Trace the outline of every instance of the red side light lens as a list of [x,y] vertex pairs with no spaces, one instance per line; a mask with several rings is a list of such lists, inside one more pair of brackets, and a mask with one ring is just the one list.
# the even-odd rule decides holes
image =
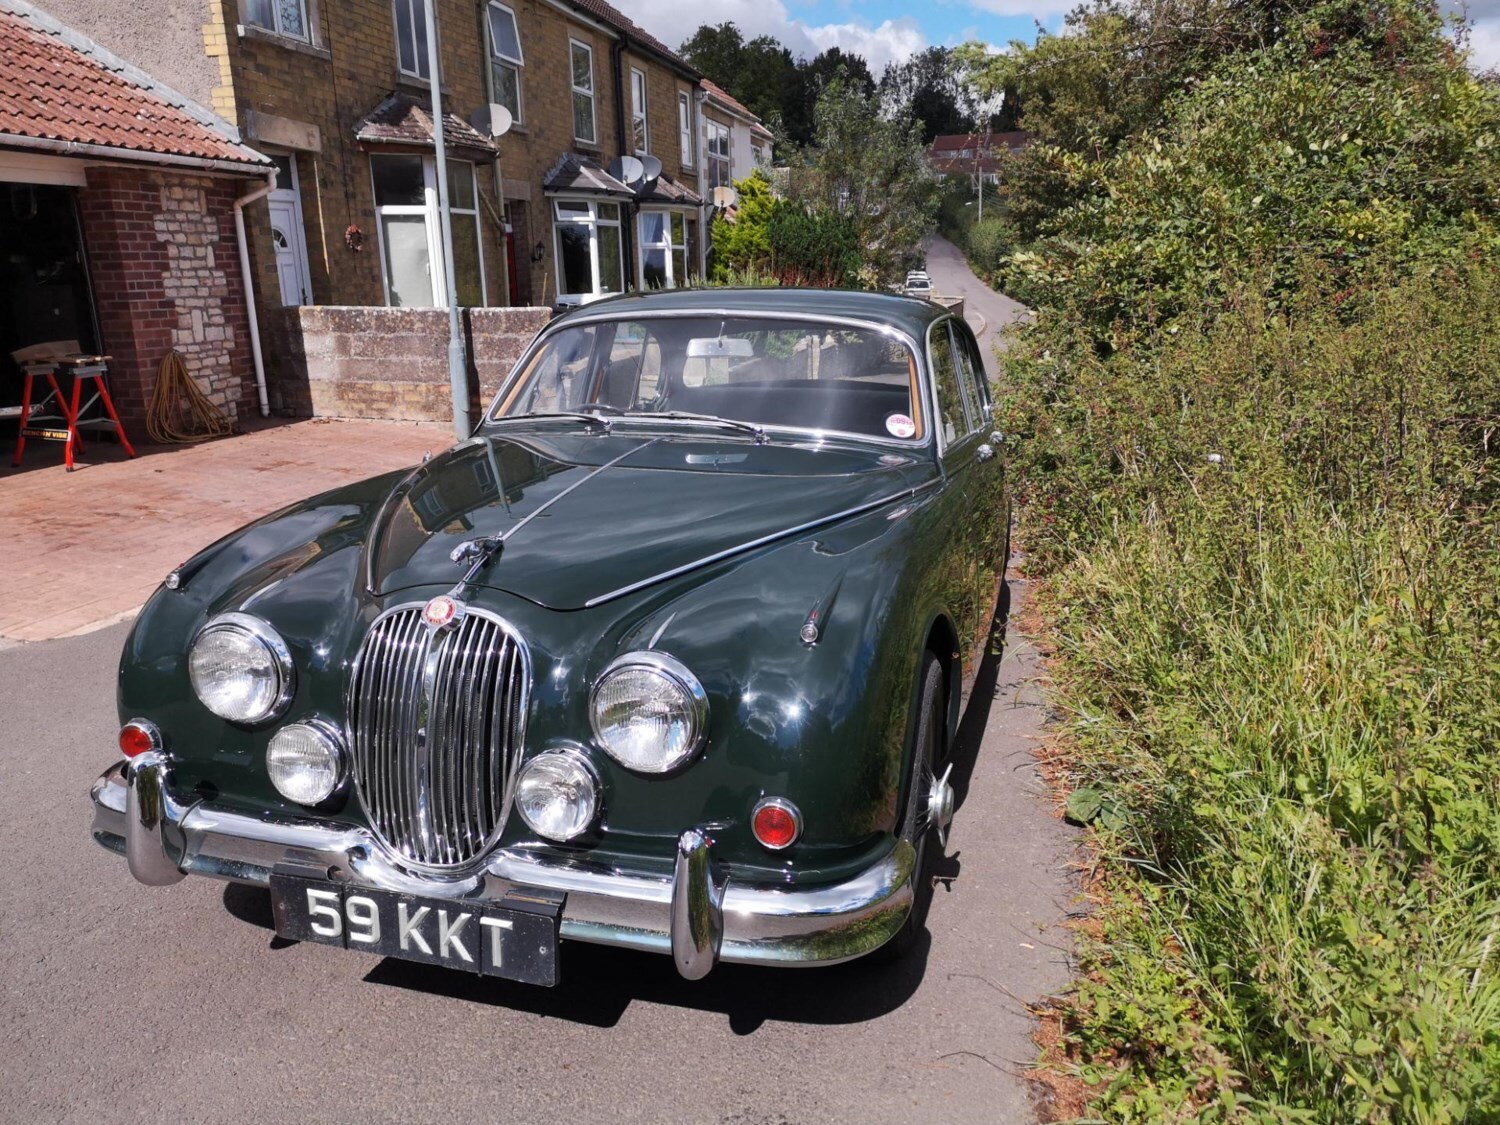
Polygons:
[[773,850],[785,849],[795,842],[801,831],[801,817],[795,806],[779,798],[770,798],[759,803],[752,814],[752,830],[757,840],[764,846]]
[[146,752],[160,747],[160,739],[154,727],[143,722],[132,721],[121,727],[118,738],[119,747],[126,757],[135,757]]

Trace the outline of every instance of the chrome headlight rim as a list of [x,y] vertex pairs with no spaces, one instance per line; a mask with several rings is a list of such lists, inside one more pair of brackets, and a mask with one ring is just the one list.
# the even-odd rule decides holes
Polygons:
[[[656,650],[637,650],[617,656],[597,676],[591,688],[589,702],[589,718],[596,744],[613,761],[632,772],[649,776],[668,774],[684,766],[696,757],[707,741],[709,713],[709,701],[703,686],[694,673],[681,661],[667,653]],[[627,669],[647,669],[671,681],[685,693],[688,705],[688,715],[693,725],[693,736],[682,751],[656,768],[644,768],[624,762],[615,754],[601,729],[599,718],[599,693],[613,676]]]
[[[319,807],[335,799],[348,788],[350,775],[350,756],[342,731],[335,725],[319,717],[309,717],[285,724],[276,730],[267,742],[264,758],[268,777],[277,793],[290,802],[311,808]],[[311,730],[319,737],[330,751],[334,764],[334,781],[324,794],[313,801],[304,801],[285,792],[277,783],[270,767],[270,757],[277,738],[283,734],[299,727]]]
[[278,632],[260,617],[237,611],[218,614],[207,621],[196,633],[187,648],[189,662],[194,649],[207,634],[222,629],[232,629],[250,637],[261,645],[266,652],[278,677],[278,688],[270,705],[258,716],[251,718],[232,718],[219,714],[203,698],[188,673],[195,698],[209,711],[225,721],[244,727],[259,727],[280,718],[290,704],[295,693],[296,680],[295,665],[289,648]]
[[[599,823],[603,808],[603,786],[600,774],[591,757],[583,748],[568,743],[551,746],[523,762],[516,774],[513,806],[525,825],[545,841],[560,844],[574,843],[591,833]],[[550,834],[533,822],[520,798],[522,785],[528,772],[551,759],[562,761],[579,768],[591,787],[590,814],[573,833],[566,836]]]

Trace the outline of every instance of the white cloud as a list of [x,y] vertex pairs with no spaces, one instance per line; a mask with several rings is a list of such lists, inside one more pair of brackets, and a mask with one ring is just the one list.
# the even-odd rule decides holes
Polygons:
[[644,0],[614,0],[617,6],[645,29],[675,48],[702,24],[736,23],[747,40],[762,35],[772,35],[799,57],[811,57],[832,46],[862,55],[877,78],[889,63],[904,61],[930,45],[913,17],[905,17],[872,25],[862,21],[816,24],[793,18],[782,0]]
[[1039,20],[1043,20],[1047,17],[1066,13],[1077,6],[1077,0],[967,0],[970,7],[988,14],[1007,17],[1034,17]]
[[1500,68],[1500,18],[1481,19],[1471,25],[1469,37],[1470,65],[1477,70]]

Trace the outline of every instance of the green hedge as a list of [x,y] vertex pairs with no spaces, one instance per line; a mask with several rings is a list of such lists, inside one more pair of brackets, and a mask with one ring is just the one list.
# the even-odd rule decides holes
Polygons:
[[1059,311],[1010,357],[1001,393],[1013,467],[1026,494],[1027,548],[1050,579],[1045,606],[1057,630],[1056,700],[1065,713],[1075,817],[1092,822],[1109,871],[1095,937],[1083,939],[1084,981],[1065,1006],[1067,1043],[1109,1120],[1500,1121],[1500,472],[1500,274],[1488,263],[1350,294],[1324,264],[1313,264],[1289,287],[1258,278],[1168,336],[1101,355],[1087,326]]

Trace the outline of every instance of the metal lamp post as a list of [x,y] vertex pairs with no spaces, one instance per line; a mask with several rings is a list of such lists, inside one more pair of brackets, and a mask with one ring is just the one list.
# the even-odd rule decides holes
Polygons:
[[440,87],[439,52],[435,10],[436,0],[424,1],[432,111],[443,263],[449,319],[448,359],[455,435],[461,441],[469,437],[472,432],[463,342],[460,327],[454,262],[452,228],[447,175],[442,105]]

